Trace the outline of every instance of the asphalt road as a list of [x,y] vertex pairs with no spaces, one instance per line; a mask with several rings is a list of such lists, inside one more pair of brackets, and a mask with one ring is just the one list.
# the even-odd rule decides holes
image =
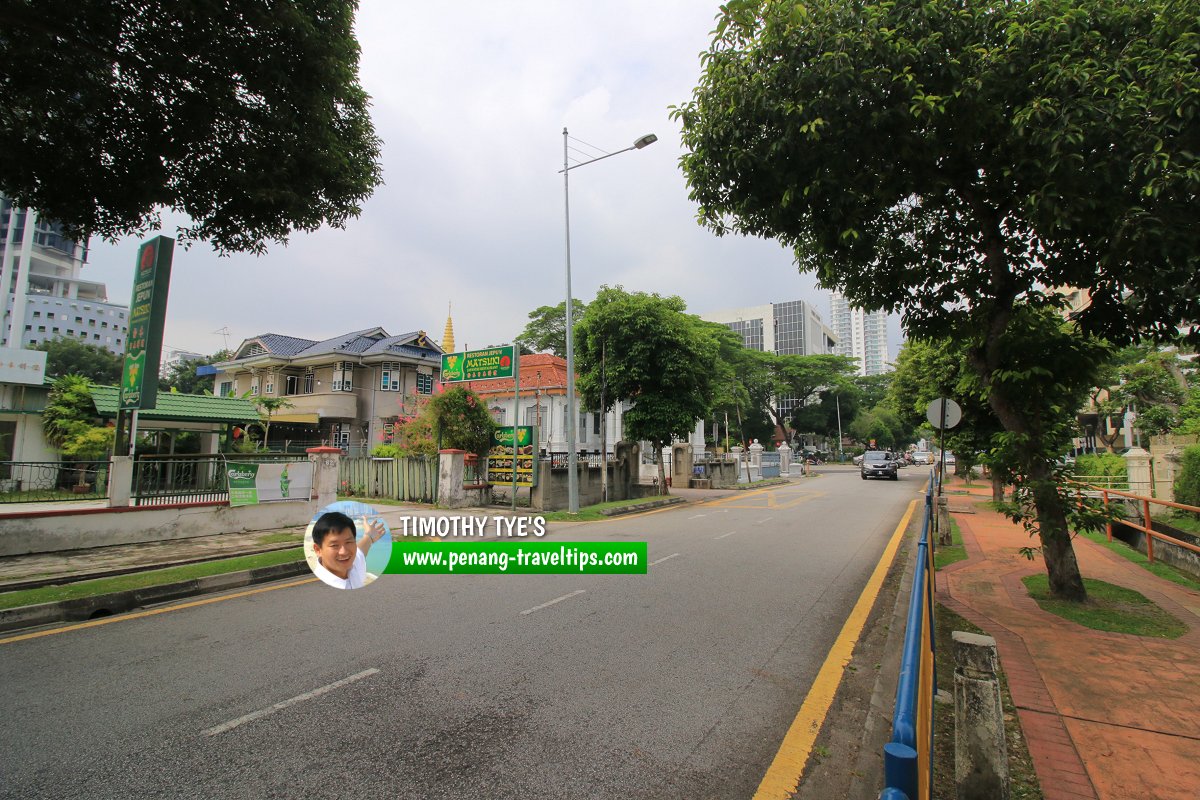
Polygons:
[[648,575],[582,576],[386,576],[363,590],[342,593],[313,582],[0,646],[0,798],[247,797],[486,798],[750,798],[759,783],[833,641],[925,474],[909,468],[898,482],[860,481],[857,472],[835,472],[788,486],[598,523],[551,524],[551,539],[646,540],[651,564]]

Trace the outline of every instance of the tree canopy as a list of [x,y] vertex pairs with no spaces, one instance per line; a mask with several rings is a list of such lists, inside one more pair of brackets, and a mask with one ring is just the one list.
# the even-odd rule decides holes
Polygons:
[[70,375],[81,376],[96,384],[105,385],[115,385],[120,381],[123,365],[123,357],[100,346],[67,337],[59,337],[41,342],[30,349],[47,352],[46,374],[52,377],[60,377]]
[[[1200,229],[1194,216],[1200,189],[1200,69],[1200,20],[1192,4],[1158,0],[1001,0],[796,1],[735,0],[723,7],[694,97],[675,110],[689,152],[680,159],[702,222],[714,230],[775,238],[794,248],[799,266],[861,307],[902,311],[909,335],[962,340],[982,393],[1008,434],[1033,503],[1053,595],[1073,600],[1086,597],[1066,528],[1066,500],[1055,487],[1052,467],[1064,400],[1074,393],[1081,378],[1074,370],[1066,380],[1025,356],[1046,351],[1030,332],[1049,333],[1057,352],[1095,360],[1101,353],[1093,334],[1120,345],[1141,336],[1174,337],[1184,320],[1200,320]],[[1087,301],[1072,312],[1075,328],[1053,329],[1040,310],[1065,305],[1059,287],[1087,289]],[[1028,396],[1035,377],[1049,388]]]
[[0,191],[62,224],[75,239],[94,234],[111,239],[157,228],[162,207],[188,214],[192,223],[178,231],[180,240],[208,240],[220,252],[263,252],[266,241],[285,242],[294,230],[312,231],[324,224],[342,228],[381,181],[380,148],[368,112],[368,98],[357,80],[359,48],[352,29],[357,2],[250,2],[181,5],[163,0],[123,0],[83,4],[54,0],[38,3],[9,3],[0,18],[0,61],[5,64],[5,80],[0,83]]
[[213,376],[197,376],[198,367],[207,366],[234,358],[232,351],[223,349],[209,356],[195,359],[181,360],[171,365],[163,382],[170,387],[170,391],[185,394],[197,394],[212,393],[213,385]]
[[[577,326],[576,363],[580,396],[589,408],[601,410],[600,394],[603,386],[606,407],[619,398],[633,401],[633,407],[624,414],[625,433],[631,438],[653,442],[657,452],[674,437],[685,438],[692,433],[698,420],[708,417],[715,394],[714,376],[720,345],[712,326],[687,313],[682,299],[638,292],[628,293],[620,287],[602,287]],[[660,487],[666,492],[662,461],[659,457]]]
[[[537,353],[548,352],[562,358],[566,358],[566,300],[554,306],[542,306],[528,313],[530,321],[516,340],[523,352]],[[572,298],[572,312],[573,320],[577,326],[586,309],[586,304],[576,298]]]

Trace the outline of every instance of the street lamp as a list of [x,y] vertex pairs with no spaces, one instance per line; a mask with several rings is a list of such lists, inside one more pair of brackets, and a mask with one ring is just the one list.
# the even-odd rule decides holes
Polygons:
[[[562,172],[564,179],[565,241],[566,282],[566,314],[565,323],[566,331],[567,413],[568,467],[568,512],[578,514],[579,506],[577,464],[575,375],[574,364],[573,316],[571,280],[569,205],[569,171],[631,150],[640,150],[658,140],[656,134],[648,134],[639,138],[629,147],[573,165],[568,162],[568,129],[563,127],[564,166]],[[607,469],[605,453],[602,469]]]

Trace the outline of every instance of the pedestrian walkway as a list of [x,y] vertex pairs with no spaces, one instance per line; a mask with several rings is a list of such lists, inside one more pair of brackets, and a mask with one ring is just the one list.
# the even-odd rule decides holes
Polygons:
[[[938,572],[938,600],[997,639],[999,655],[1046,800],[1194,799],[1200,791],[1200,594],[1164,580],[1090,540],[1077,536],[1074,547],[1082,575],[1136,590],[1185,623],[1190,632],[1174,641],[1090,630],[1041,610],[1027,593],[1020,579],[1045,569],[1040,559],[1027,560],[1018,548],[1037,545],[1019,525],[976,503],[991,499],[990,485],[975,485],[969,494],[949,497],[950,510],[962,532],[968,558]],[[960,481],[946,484],[946,491],[968,490]]]

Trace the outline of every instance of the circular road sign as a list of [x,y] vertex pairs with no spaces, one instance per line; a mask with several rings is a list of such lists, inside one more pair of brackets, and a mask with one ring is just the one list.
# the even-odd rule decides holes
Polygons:
[[933,427],[940,429],[943,414],[944,412],[945,424],[946,429],[954,428],[961,421],[962,415],[961,407],[952,399],[940,398],[931,402],[927,408],[926,416]]

